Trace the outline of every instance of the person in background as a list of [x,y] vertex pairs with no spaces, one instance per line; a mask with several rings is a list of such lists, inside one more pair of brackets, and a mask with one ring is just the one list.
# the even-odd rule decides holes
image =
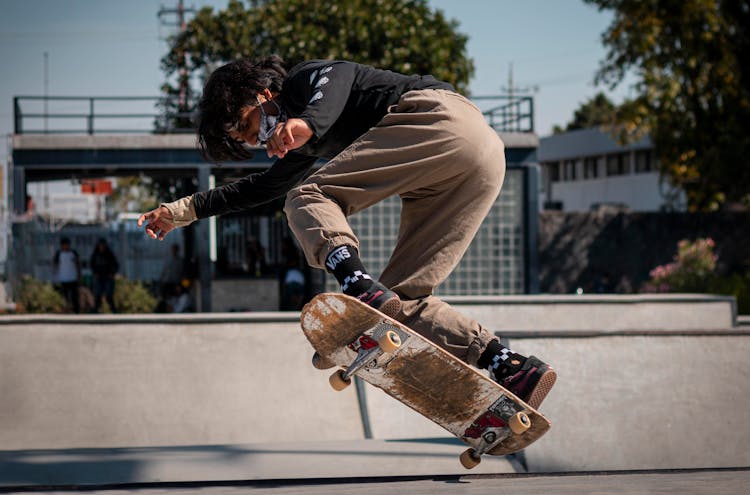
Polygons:
[[115,276],[119,269],[119,264],[114,254],[109,247],[105,239],[100,238],[95,247],[90,259],[90,266],[93,276],[94,306],[94,312],[99,314],[103,295],[106,299],[112,314],[117,312],[114,300]]
[[79,256],[77,252],[71,248],[71,242],[66,236],[60,239],[60,247],[56,252],[53,258],[53,267],[55,280],[60,285],[63,296],[71,307],[74,313],[80,313],[79,290],[79,283],[81,272]]
[[184,273],[184,259],[180,255],[180,248],[178,244],[172,244],[170,251],[170,256],[164,263],[160,277],[162,295],[163,300],[172,297],[175,291],[175,287],[181,283]]
[[265,249],[261,243],[256,238],[251,238],[246,242],[245,263],[246,271],[253,277],[261,277],[267,273],[267,267]]
[[189,281],[185,279],[173,287],[173,292],[171,296],[167,301],[167,312],[176,313],[184,313],[192,311],[192,301],[189,292]]

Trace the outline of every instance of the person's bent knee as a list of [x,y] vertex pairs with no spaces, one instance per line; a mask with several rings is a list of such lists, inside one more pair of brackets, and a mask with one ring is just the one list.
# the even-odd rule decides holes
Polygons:
[[310,200],[310,196],[320,194],[321,192],[318,186],[314,184],[305,183],[293,188],[287,193],[283,210],[290,222],[295,213],[301,205],[307,204]]

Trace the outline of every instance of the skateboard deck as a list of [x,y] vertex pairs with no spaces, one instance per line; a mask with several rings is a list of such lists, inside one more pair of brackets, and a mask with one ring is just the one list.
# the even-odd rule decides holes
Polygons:
[[461,463],[469,469],[478,464],[482,454],[503,455],[521,450],[542,436],[551,426],[547,418],[485,375],[432,343],[404,325],[352,297],[341,294],[325,293],[314,297],[301,311],[301,325],[304,333],[314,349],[324,358],[342,368],[331,375],[330,383],[338,391],[350,383],[351,376],[357,376],[405,404],[450,432],[470,447],[461,456]]

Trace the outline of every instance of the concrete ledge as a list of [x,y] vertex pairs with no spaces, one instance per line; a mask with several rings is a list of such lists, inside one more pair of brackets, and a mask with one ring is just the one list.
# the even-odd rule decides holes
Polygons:
[[737,326],[736,304],[733,297],[695,294],[667,294],[661,295],[557,295],[484,297],[446,297],[445,300],[493,330],[507,336],[534,333],[545,334],[550,331],[576,333],[637,331],[652,330],[658,332],[670,332],[709,331],[715,329],[725,330]]
[[98,149],[121,149],[125,148],[138,149],[196,149],[197,145],[195,134],[143,134],[97,134],[93,135],[83,134],[68,134],[64,135],[46,134],[16,134],[12,136],[12,146],[14,150],[53,150]]
[[529,148],[538,149],[540,141],[538,136],[532,132],[497,132],[507,149],[508,148]]
[[[688,294],[667,294],[663,295],[531,295],[515,296],[445,296],[445,300],[461,311],[473,317],[489,328],[506,336],[549,336],[568,335],[579,336],[621,333],[703,333],[717,331],[725,334],[729,328],[736,328],[738,332],[744,332],[739,323],[750,326],[750,316],[737,318],[735,299],[727,296]],[[207,323],[213,324],[230,323],[257,323],[270,322],[299,323],[299,312],[232,312],[224,313],[109,315],[0,315],[0,328],[4,325],[54,323],[96,325],[115,323],[151,323],[166,324]]]

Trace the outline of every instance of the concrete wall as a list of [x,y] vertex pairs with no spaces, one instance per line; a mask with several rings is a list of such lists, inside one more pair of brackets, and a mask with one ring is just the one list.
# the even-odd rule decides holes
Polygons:
[[[355,388],[337,394],[328,388],[327,373],[314,370],[309,363],[311,351],[300,330],[295,313],[261,313],[252,315],[131,316],[7,317],[0,320],[0,450],[243,444],[270,442],[350,440],[363,438],[364,431]],[[541,410],[553,421],[553,429],[526,453],[532,471],[750,466],[750,429],[745,424],[750,404],[747,382],[750,377],[750,327],[735,326],[731,301],[685,295],[681,302],[664,298],[592,300],[542,299],[464,299],[453,302],[471,314],[482,315],[485,323],[509,338],[512,347],[520,352],[538,355],[558,368],[560,380]],[[366,403],[373,437],[380,439],[446,437],[447,433],[376,389],[366,387]],[[573,331],[584,321],[585,331]]]
[[539,246],[540,290],[545,293],[572,294],[580,287],[587,293],[593,293],[602,285],[606,292],[629,293],[637,292],[649,278],[649,272],[656,266],[672,262],[679,240],[711,237],[716,243],[715,252],[718,256],[718,273],[722,275],[733,274],[748,274],[750,270],[750,212],[676,213],[645,213],[609,211],[605,209],[597,212],[566,212],[544,211],[539,216]]
[[267,278],[239,278],[237,279],[214,279],[211,284],[211,307],[213,312],[250,311],[276,311],[280,308],[279,293],[279,280]]

